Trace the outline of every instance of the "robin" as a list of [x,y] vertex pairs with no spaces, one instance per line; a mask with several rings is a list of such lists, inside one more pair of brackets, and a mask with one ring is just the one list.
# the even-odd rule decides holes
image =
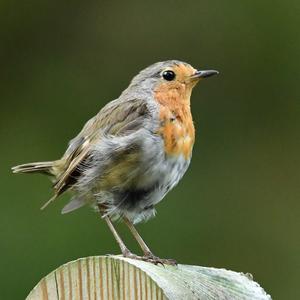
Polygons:
[[[78,135],[70,141],[67,150],[61,159],[53,161],[30,163],[17,166],[12,168],[14,173],[43,173],[51,176],[54,181],[53,187],[55,195],[40,209],[43,209],[65,191],[71,191],[73,196],[68,204],[63,208],[62,213],[67,213],[90,203],[101,215],[106,222],[120,247],[123,256],[158,263],[175,264],[175,260],[167,259],[161,259],[153,255],[133,225],[147,220],[155,215],[155,205],[161,201],[164,197],[180,180],[190,164],[195,137],[195,133],[190,106],[190,99],[193,87],[202,79],[219,73],[214,70],[199,71],[187,63],[175,60],[156,63],[146,68],[133,78],[129,86],[121,93],[120,97],[104,106],[99,113],[88,121]],[[130,252],[118,234],[112,222],[121,218],[127,226],[142,249],[144,256],[137,256]]]

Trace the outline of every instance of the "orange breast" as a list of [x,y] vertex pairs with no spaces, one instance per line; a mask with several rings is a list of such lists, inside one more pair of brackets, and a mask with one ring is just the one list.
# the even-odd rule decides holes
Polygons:
[[161,135],[164,140],[165,151],[167,155],[174,156],[183,155],[186,159],[190,158],[195,138],[195,131],[191,115],[189,98],[190,94],[180,92],[180,89],[164,89],[162,87],[156,91],[155,98],[159,104],[159,117],[161,126],[158,133]]

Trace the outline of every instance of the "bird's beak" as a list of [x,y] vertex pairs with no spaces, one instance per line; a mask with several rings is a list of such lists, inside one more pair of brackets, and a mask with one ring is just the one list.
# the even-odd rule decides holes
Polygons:
[[219,72],[215,70],[198,70],[190,77],[193,79],[198,79],[205,78],[215,75],[219,74]]

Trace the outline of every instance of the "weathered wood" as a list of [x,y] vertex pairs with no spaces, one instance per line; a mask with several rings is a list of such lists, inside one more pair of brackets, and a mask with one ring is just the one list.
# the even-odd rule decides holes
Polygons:
[[220,269],[188,265],[168,266],[155,265],[146,262],[120,257],[122,256],[97,256],[84,258],[73,261],[61,266],[41,280],[29,294],[26,300],[87,299],[91,300],[106,299],[126,299],[130,300],[135,299],[149,299],[153,300],[170,299],[202,299],[206,300],[217,299],[231,299],[259,300],[271,299],[259,285],[253,281],[251,275]]

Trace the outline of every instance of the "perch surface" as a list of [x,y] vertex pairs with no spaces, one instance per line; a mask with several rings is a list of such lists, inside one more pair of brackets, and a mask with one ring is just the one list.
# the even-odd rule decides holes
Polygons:
[[135,260],[118,256],[95,256],[80,259],[70,262],[59,267],[41,280],[28,295],[27,300],[58,300],[76,299],[80,300],[85,299],[91,300],[116,299],[149,299],[153,300],[172,299],[201,299],[205,300],[228,299],[233,300],[237,299],[254,300],[259,300],[271,299],[259,285],[259,284],[253,281],[251,275],[230,271],[223,269],[187,265],[169,266],[154,265],[143,261]]

